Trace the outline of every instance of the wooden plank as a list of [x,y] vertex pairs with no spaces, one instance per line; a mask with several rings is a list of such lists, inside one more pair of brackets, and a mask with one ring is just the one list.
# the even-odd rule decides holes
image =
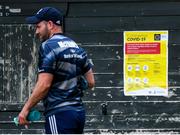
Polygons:
[[0,102],[3,101],[4,97],[3,84],[3,78],[4,74],[3,76],[4,66],[4,58],[3,53],[4,55],[4,49],[5,43],[4,36],[5,30],[3,26],[0,26],[1,31],[0,29],[0,36],[1,34],[0,39],[0,49],[1,47],[0,52]]
[[119,74],[123,72],[123,62],[122,58],[121,60],[116,59],[118,60],[107,60],[109,59],[105,60],[95,60],[97,59],[93,60],[92,61],[94,65],[93,70],[95,73],[112,73]]
[[[20,112],[24,105],[24,102],[0,102],[0,112],[15,112],[13,113],[17,112]],[[42,112],[43,110],[44,112],[44,108],[42,102],[39,103],[33,108],[36,109]]]
[[168,134],[170,133],[175,134],[179,134],[180,130],[179,128],[170,128],[162,129],[158,128],[150,129],[149,128],[145,129],[138,129],[140,128],[136,129],[138,128],[134,129],[113,129],[115,128],[111,129],[107,128],[101,129],[94,128],[90,129],[85,129],[85,133],[88,132],[86,133],[95,134],[121,134],[119,135],[123,134],[121,135],[126,134],[133,134],[135,135],[139,134],[137,135],[141,134],[139,135],[146,134]]
[[[17,45],[19,45],[18,41],[12,41],[19,38],[18,35],[13,33],[12,31],[16,31],[13,28],[13,27],[8,28],[10,29],[6,28],[8,33],[5,39],[6,40],[5,57],[5,67],[6,67],[4,72],[5,74],[4,79],[5,79],[4,83],[5,93],[5,100],[8,101],[18,101],[18,96],[21,97],[20,90],[20,85],[17,83],[20,82],[20,78],[18,77],[17,77],[20,72],[19,70],[20,68],[19,64],[18,64],[20,60],[18,59],[20,58],[19,53],[19,48],[18,50]],[[9,79],[10,78],[12,79]]]
[[132,114],[134,117],[138,115],[147,115],[151,116],[152,115],[156,115],[158,116],[166,114],[169,115],[174,115],[178,114],[180,108],[178,107],[180,103],[178,102],[180,101],[161,101],[157,100],[159,101],[115,101],[108,101],[90,102],[86,103],[86,106],[85,104],[87,115],[102,115],[102,104],[105,103],[107,104],[107,114],[110,115],[128,115]]
[[135,27],[136,29],[149,30],[149,28],[156,30],[158,29],[159,30],[174,30],[179,29],[180,25],[180,19],[179,21],[178,16],[154,16],[150,17],[136,17],[136,25]]
[[35,66],[37,62],[37,58],[35,58],[37,51],[37,49],[33,46],[35,45],[33,40],[31,39],[33,35],[31,34],[27,34],[28,31],[32,32],[32,30],[30,26],[29,29],[28,29],[21,27],[11,26],[7,26],[6,29],[6,35],[5,39],[6,41],[4,57],[5,55],[5,61],[4,80],[4,84],[3,82],[4,87],[5,101],[9,101],[11,102],[15,101],[17,102],[21,102],[27,99],[30,94],[31,90],[34,85],[36,76],[34,76],[35,70]]
[[131,2],[125,1],[127,2],[114,2],[108,3],[110,2],[96,3],[71,3],[69,4],[69,8],[68,17],[87,17],[87,16],[91,17],[100,16],[98,17],[107,16],[111,17],[118,16],[159,16],[176,15],[180,15],[179,6],[179,2],[155,2],[147,2],[149,1],[143,2]]
[[[121,74],[109,74],[103,73],[105,74],[97,74],[95,75],[96,87],[123,87],[123,76],[122,72]],[[174,87],[180,86],[180,81],[179,83],[180,78],[180,74],[176,73],[172,74],[169,74],[168,77],[168,86],[171,87],[176,86]]]
[[[123,58],[123,54],[124,56],[123,51],[124,53],[123,45],[121,44],[117,45],[119,44],[99,45],[94,45],[90,44],[92,45],[81,45],[81,47],[85,49],[85,50],[88,54],[89,58],[96,60],[122,60]],[[180,58],[180,54],[178,53],[180,49],[180,45],[175,44],[173,45],[174,44],[169,44],[168,47],[168,59],[169,61],[174,60],[178,60]],[[174,55],[175,54],[177,55]]]
[[[17,117],[20,112],[21,111],[2,111],[4,112],[0,112],[1,119],[0,122],[1,124],[5,124],[7,120],[7,123],[9,123],[14,124],[14,125],[12,126],[16,126],[15,125],[14,123],[13,120],[16,116]],[[40,120],[36,121],[38,122],[32,122],[35,123],[43,123],[41,122],[45,120],[43,113],[44,112],[40,112],[41,114]],[[34,126],[29,127],[32,129],[33,127]],[[5,126],[4,128],[6,128]]]
[[68,32],[75,32],[92,31],[90,32],[98,31],[105,32],[119,30],[131,30],[136,28],[135,25],[135,18],[133,17],[99,17],[90,17],[92,18],[86,17],[82,17],[84,18],[65,18],[66,30]]
[[0,24],[25,24],[26,23],[25,18],[26,17],[0,17],[1,19],[0,20]]
[[[95,74],[95,79],[97,88],[98,87],[123,87],[123,74],[119,73],[121,74],[107,73],[104,73],[100,74]],[[169,73],[168,78],[168,83],[169,87],[176,87],[180,86],[180,81],[179,83],[180,75],[176,72],[172,74]]]
[[[56,0],[48,0],[38,1],[38,2],[35,0],[24,1],[22,0],[13,0],[13,2],[10,0],[1,0],[1,3],[16,3],[14,2],[21,3],[32,3],[33,2],[41,4],[42,3],[47,2],[45,3],[50,3],[57,2],[55,3],[59,2],[57,3],[66,2],[79,2],[77,3],[82,2],[120,2],[118,1],[123,2],[128,2],[126,1],[135,2],[144,2],[145,0],[61,0],[62,1]],[[172,0],[166,0],[167,2]],[[159,1],[164,1],[162,0],[156,0]],[[152,0],[147,0],[145,1],[150,1]]]
[[107,32],[111,31],[130,30],[171,30],[175,30],[179,29],[180,23],[180,22],[177,16],[151,16],[149,17],[94,17],[88,18],[90,17],[76,18],[67,18],[65,19],[66,27],[66,31],[69,32],[81,32],[85,31],[87,32],[92,31],[92,32],[96,31]]
[[[91,134],[110,134],[108,133],[115,134],[123,134],[121,135],[126,134],[137,134],[135,135],[140,134],[170,134],[168,133],[175,134],[179,134],[180,130],[179,128],[170,128],[162,129],[158,128],[154,129],[107,129],[109,128],[99,129],[95,128],[87,129],[85,127],[84,132],[84,133]],[[24,129],[18,130],[20,129],[7,129],[9,130],[4,129],[0,129],[0,134],[15,134],[13,133],[20,134],[45,134],[44,129],[34,129],[32,130]]]
[[92,129],[103,129],[107,127],[109,128],[107,129],[113,129],[114,127],[113,123],[114,122],[110,121],[110,117],[108,116],[98,115],[94,115],[96,116],[88,116],[86,117],[86,121],[85,128]]
[[[4,64],[2,63],[0,63],[0,101],[1,103],[4,99],[4,95],[3,84],[3,72]],[[2,60],[0,60],[0,61],[4,61]]]
[[118,87],[123,86],[123,74],[96,74],[95,77],[96,87]]
[[107,129],[119,129],[123,130],[124,129],[128,130],[143,129],[165,129],[174,128],[179,129],[178,125],[179,123],[180,122],[176,120],[180,117],[179,115],[169,115],[164,114],[160,115],[135,115],[137,116],[131,115],[132,116],[126,115],[115,115],[101,116],[103,115],[89,116],[87,117],[87,121],[86,128],[91,129],[103,129],[107,127],[109,128]]
[[67,3],[61,3],[63,2],[57,3],[46,3],[44,2],[40,4],[36,3],[30,3],[28,7],[28,4],[23,2],[21,3],[2,3],[1,8],[2,9],[1,14],[2,12],[1,16],[7,16],[5,17],[10,16],[8,17],[13,16],[29,16],[33,15],[39,10],[43,7],[54,7],[62,11],[64,15],[65,14],[66,14],[67,7]]
[[122,44],[123,42],[123,32],[121,31],[117,32],[113,31],[115,32],[90,32],[92,31],[88,32],[68,32],[68,31],[64,34],[66,35],[73,39],[75,42],[83,44]]
[[44,132],[45,134],[44,129],[0,129],[0,134],[44,134]]
[[123,3],[119,2],[120,3],[108,3],[102,2],[104,3],[70,3],[70,5],[68,17],[95,17],[100,16],[98,17],[107,16],[111,17],[118,16],[130,16],[141,15],[141,11],[140,5],[143,3],[126,3],[128,2]]
[[[78,43],[85,44],[89,44],[87,45],[93,44],[91,45],[98,44],[96,45],[109,44],[123,44],[123,30],[115,31],[115,30],[111,32],[103,32],[99,31],[95,32],[89,31],[91,32],[68,32],[68,30],[65,34],[70,37]],[[180,30],[169,30],[169,45],[176,44],[180,45],[180,40],[179,36],[180,34]],[[149,28],[149,30],[154,30],[153,28]],[[137,29],[131,29],[134,30],[139,30]],[[138,29],[141,30],[143,29]]]
[[167,101],[179,101],[180,97],[179,96],[180,94],[179,89],[180,89],[179,87],[171,88],[171,86],[168,90],[168,94],[169,93],[167,97],[163,96],[125,96],[124,93],[124,88],[122,87],[117,88],[109,87],[97,87],[93,89],[95,90],[88,90],[84,91],[84,94],[83,101],[94,101],[92,102],[99,101],[97,102],[102,101],[106,102],[107,101],[111,102],[116,101],[134,101]]
[[[18,126],[18,127],[12,122],[14,121],[2,121],[0,124],[1,125],[1,129],[7,129],[5,130],[10,129],[17,129],[22,130],[20,129],[25,129],[25,127],[23,126]],[[35,122],[30,124],[28,128],[29,130],[32,129],[30,130],[37,129],[44,129],[44,120],[43,122],[39,121],[41,122]]]
[[169,31],[169,44],[179,44],[180,42],[180,38],[178,38],[180,34],[180,30],[172,30],[174,31]]
[[123,46],[121,45],[93,45],[95,46],[91,45],[89,46],[82,46],[85,50],[86,51],[87,51],[89,58],[94,59],[100,59],[98,60],[104,59],[108,59],[112,60],[123,59]]
[[[94,65],[93,70],[96,73],[111,73],[118,74],[123,73],[123,61],[121,58],[120,60],[116,59],[101,59],[103,60],[99,59],[100,60],[96,59],[93,59],[92,61]],[[180,70],[180,62],[178,58],[174,58],[170,59],[169,57],[168,66],[168,70],[169,74],[171,74],[178,73]]]
[[177,73],[180,71],[180,64],[178,59],[180,58],[174,57],[171,59],[169,57],[168,64],[168,71],[170,74]]
[[[0,52],[0,60],[4,59],[3,58],[4,49],[5,41],[4,39],[5,35],[5,29],[3,25],[0,25],[0,30],[1,28],[0,32],[0,36],[1,34],[0,39],[0,49],[1,47]],[[2,63],[1,61],[0,63]]]

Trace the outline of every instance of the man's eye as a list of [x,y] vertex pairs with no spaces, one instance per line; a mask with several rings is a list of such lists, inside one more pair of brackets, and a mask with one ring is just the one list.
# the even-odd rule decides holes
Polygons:
[[34,27],[38,28],[41,26],[37,25]]

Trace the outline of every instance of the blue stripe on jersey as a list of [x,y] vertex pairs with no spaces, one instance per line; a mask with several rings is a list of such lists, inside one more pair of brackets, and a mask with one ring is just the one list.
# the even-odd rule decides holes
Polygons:
[[[39,73],[44,73],[42,72],[51,73],[54,75],[54,78],[52,86],[47,95],[44,99],[44,103],[45,109],[46,110],[45,115],[47,116],[56,112],[60,111],[65,110],[68,108],[76,108],[79,110],[82,105],[81,97],[82,95],[82,91],[77,88],[78,79],[78,76],[85,74],[88,70],[92,68],[92,64],[88,60],[86,52],[81,48],[77,46],[77,45],[74,41],[69,38],[62,35],[54,35],[54,36],[43,43],[42,44],[39,50],[39,61],[38,65]],[[73,106],[75,105],[79,107],[70,107],[68,106]]]

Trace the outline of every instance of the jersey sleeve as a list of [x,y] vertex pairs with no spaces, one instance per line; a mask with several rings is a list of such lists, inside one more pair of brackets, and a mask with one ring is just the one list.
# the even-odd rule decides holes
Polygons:
[[55,71],[56,65],[56,58],[55,54],[53,50],[48,44],[43,44],[45,45],[41,45],[39,52],[39,56],[38,71],[40,73],[44,73],[42,72],[48,73],[52,73],[52,75]]
[[82,73],[84,74],[90,70],[93,66],[93,64],[90,60],[89,58],[88,60],[87,53],[85,51],[84,60],[83,59],[84,63],[83,61]]

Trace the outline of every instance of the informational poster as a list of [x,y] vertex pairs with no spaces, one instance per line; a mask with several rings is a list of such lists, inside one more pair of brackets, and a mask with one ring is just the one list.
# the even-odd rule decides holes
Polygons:
[[124,34],[124,94],[127,96],[167,96],[168,94],[168,31],[125,31]]

